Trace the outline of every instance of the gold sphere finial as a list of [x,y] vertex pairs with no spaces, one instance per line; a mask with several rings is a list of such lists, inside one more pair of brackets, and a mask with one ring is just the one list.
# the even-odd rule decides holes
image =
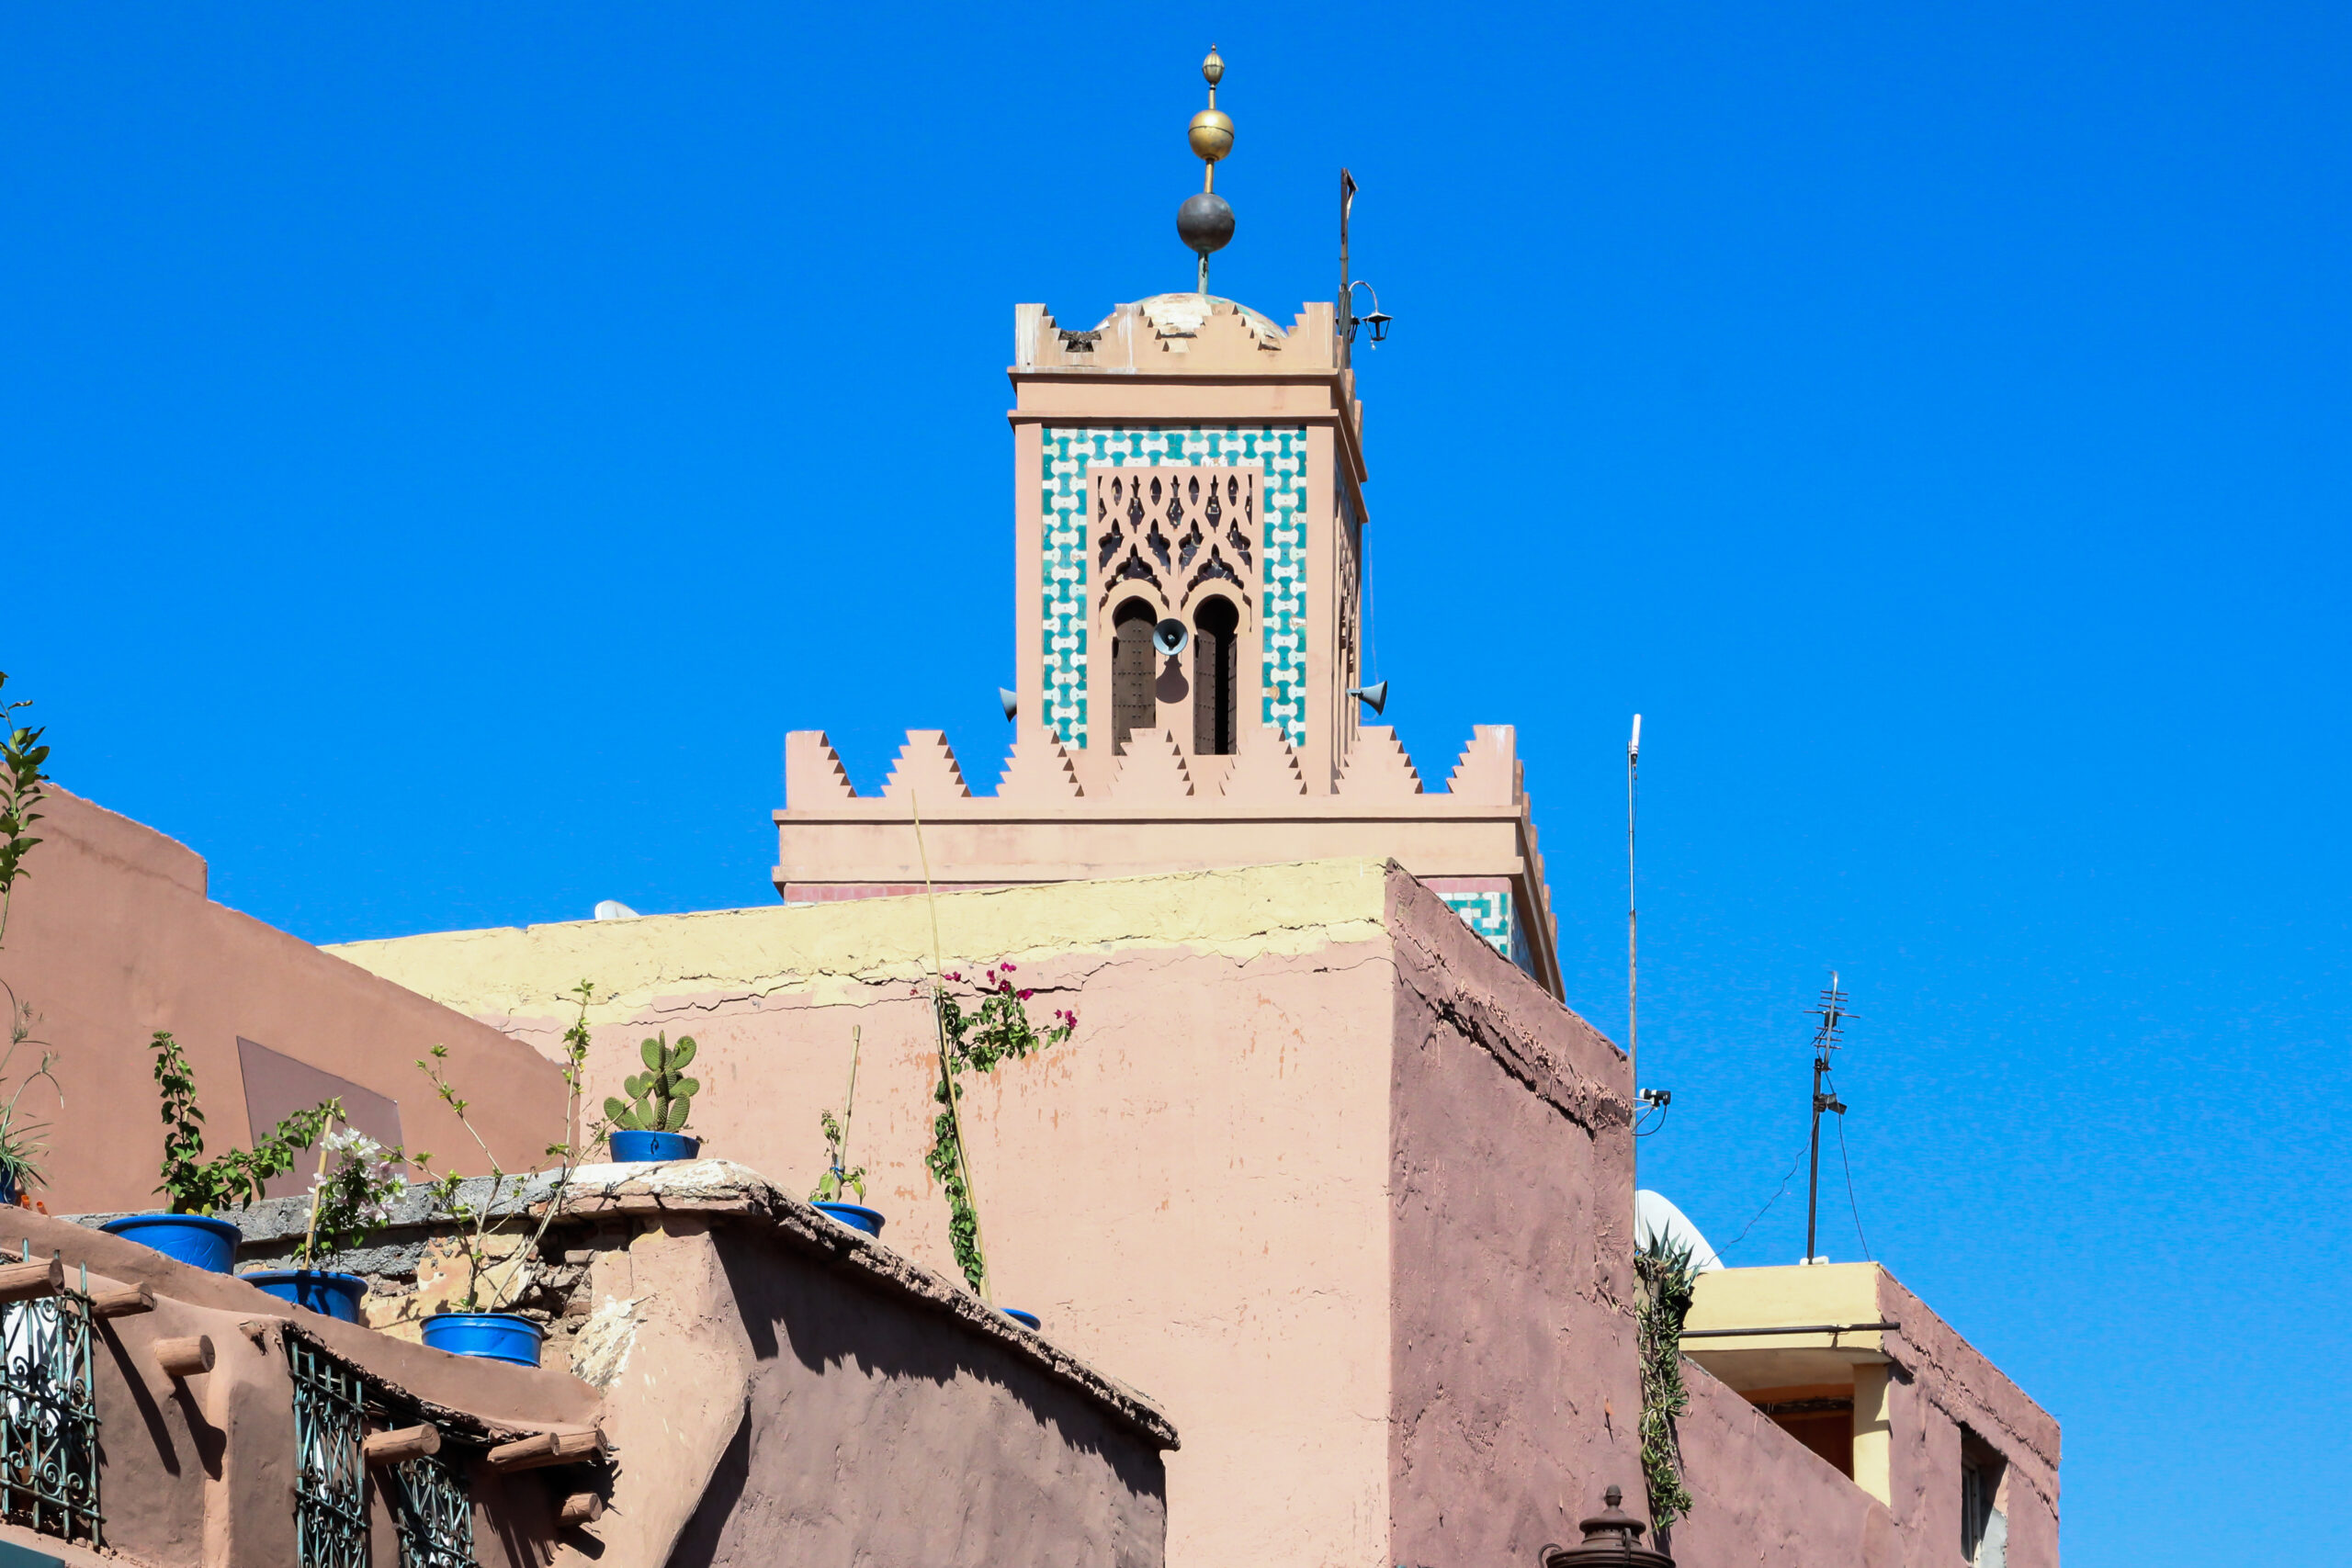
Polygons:
[[1234,138],[1234,128],[1230,118],[1216,107],[1216,89],[1224,73],[1224,62],[1213,45],[1201,68],[1209,86],[1209,107],[1193,118],[1188,130],[1188,140],[1194,153],[1209,165],[1212,189],[1214,164],[1230,152]]

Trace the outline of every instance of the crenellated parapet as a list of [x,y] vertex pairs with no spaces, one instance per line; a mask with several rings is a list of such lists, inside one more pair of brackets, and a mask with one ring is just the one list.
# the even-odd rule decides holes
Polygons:
[[[791,903],[893,896],[921,891],[927,870],[933,887],[1000,886],[1359,855],[1386,855],[1428,884],[1496,947],[1557,993],[1555,927],[1512,727],[1477,726],[1440,789],[1430,789],[1389,726],[1363,726],[1340,773],[1318,789],[1282,728],[1259,725],[1245,731],[1234,754],[1195,755],[1167,728],[1135,731],[1116,751],[1074,752],[1046,727],[1025,722],[999,770],[995,794],[977,796],[944,731],[910,730],[879,795],[858,795],[823,731],[796,731],[786,739],[786,806],[773,815],[779,834],[775,885]],[[918,847],[912,824],[920,813],[924,841]]]
[[1332,372],[1339,369],[1334,350],[1333,307],[1329,301],[1308,301],[1287,332],[1264,314],[1231,299],[1203,294],[1165,294],[1118,306],[1089,331],[1063,329],[1042,305],[1017,305],[1014,368],[1020,371],[1052,369],[1171,373]]

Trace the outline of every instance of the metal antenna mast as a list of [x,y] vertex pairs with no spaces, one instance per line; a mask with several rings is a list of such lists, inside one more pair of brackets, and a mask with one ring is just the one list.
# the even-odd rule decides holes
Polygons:
[[1812,1013],[1819,1021],[1814,1040],[1811,1149],[1804,1262],[1811,1263],[1815,1258],[1820,1118],[1825,1110],[1842,1116],[1847,1109],[1832,1092],[1824,1093],[1823,1083],[1831,1067],[1831,1054],[1841,1045],[1840,1033],[1844,1023],[1852,1016],[1845,1010],[1848,995],[1838,987],[1838,975],[1833,971],[1831,986],[1822,991],[1819,1001]]
[[[1628,1055],[1634,1093],[1634,1116],[1638,1120],[1641,1102],[1638,1066],[1635,837],[1637,812],[1637,771],[1642,721],[1640,714],[1634,715],[1626,752],[1627,784],[1628,943]],[[1634,1141],[1633,1157],[1638,1188],[1638,1141]]]

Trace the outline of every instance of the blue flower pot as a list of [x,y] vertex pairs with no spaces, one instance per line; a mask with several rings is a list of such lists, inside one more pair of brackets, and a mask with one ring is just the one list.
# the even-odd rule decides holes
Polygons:
[[821,1201],[814,1203],[814,1207],[849,1227],[871,1236],[878,1237],[886,1222],[884,1216],[876,1211],[860,1205],[844,1202]]
[[535,1368],[539,1365],[544,1331],[534,1321],[515,1314],[501,1313],[447,1313],[423,1318],[423,1342],[428,1347],[454,1354],[497,1360]]
[[1002,1314],[1034,1331],[1041,1330],[1041,1321],[1035,1314],[1021,1309],[1001,1308]]
[[0,1170],[0,1206],[13,1207],[18,1204],[20,1193],[19,1186],[13,1171]]
[[322,1315],[355,1324],[362,1322],[361,1304],[368,1290],[366,1279],[346,1273],[308,1269],[268,1269],[249,1272],[239,1277],[273,1296]]
[[686,1160],[697,1157],[700,1145],[700,1139],[680,1134],[616,1129],[608,1134],[610,1153],[616,1163],[631,1163]]
[[169,1213],[152,1213],[122,1217],[107,1223],[101,1229],[146,1246],[181,1262],[212,1272],[232,1274],[242,1233],[235,1224],[211,1216]]

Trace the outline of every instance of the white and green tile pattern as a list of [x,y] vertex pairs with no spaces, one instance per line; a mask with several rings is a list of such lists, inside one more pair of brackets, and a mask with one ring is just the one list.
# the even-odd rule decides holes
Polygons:
[[1515,919],[1511,894],[1507,890],[1466,892],[1450,890],[1440,895],[1471,930],[1489,942],[1509,960],[1523,969],[1530,969],[1531,958],[1522,933]]
[[1283,726],[1295,746],[1305,745],[1306,485],[1306,434],[1304,426],[1046,427],[1043,433],[1042,513],[1045,718],[1066,744],[1083,748],[1089,740],[1088,475],[1090,465],[1261,467],[1265,475],[1260,517],[1261,575],[1260,615],[1264,687],[1263,722]]

